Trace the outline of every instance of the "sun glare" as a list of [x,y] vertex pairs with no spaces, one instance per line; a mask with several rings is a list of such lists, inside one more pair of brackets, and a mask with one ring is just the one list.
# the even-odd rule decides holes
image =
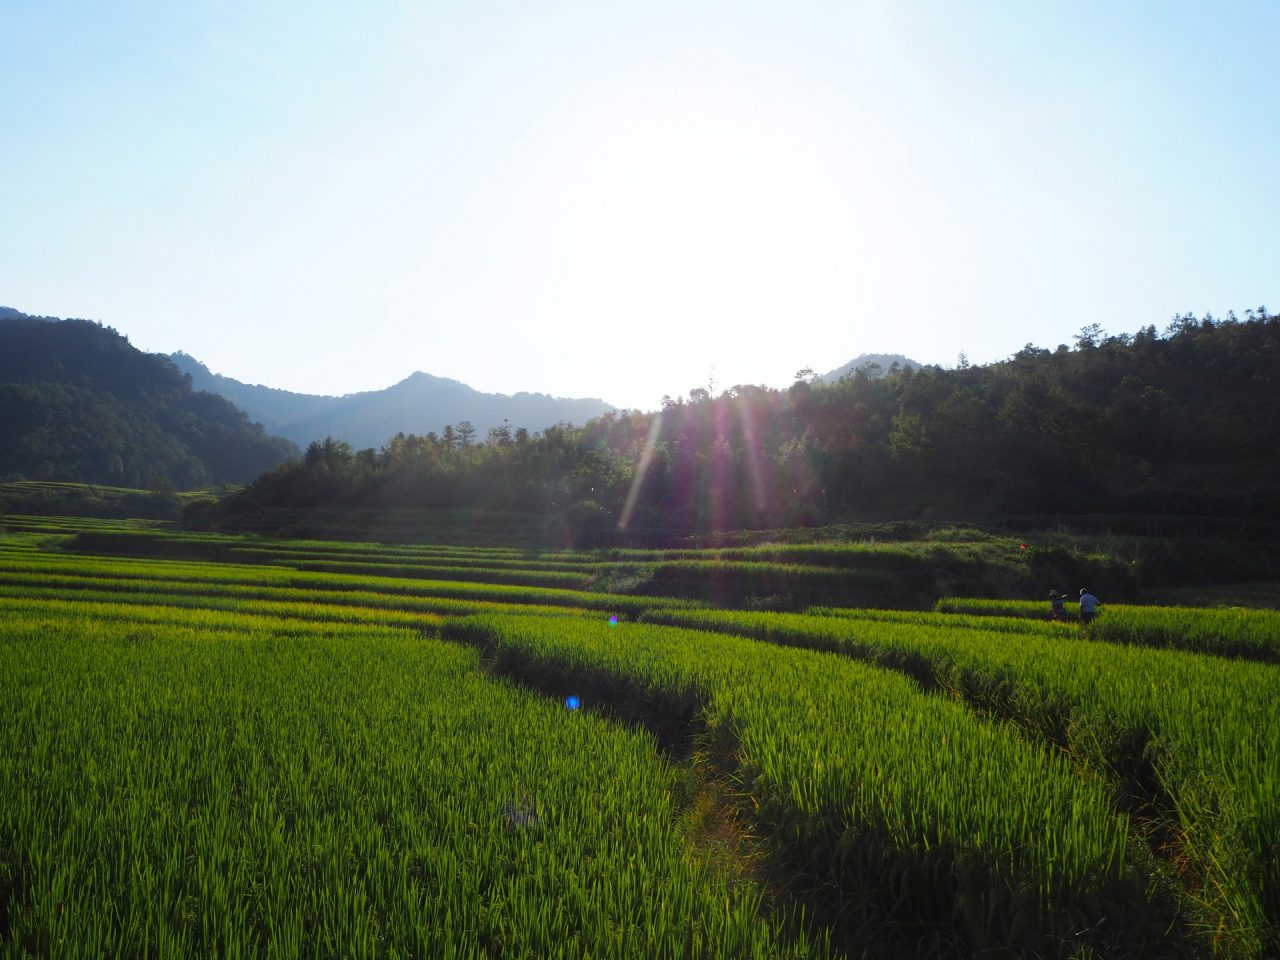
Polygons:
[[806,138],[789,129],[785,134],[766,116],[754,116],[741,104],[687,102],[674,91],[669,99],[617,111],[591,143],[591,161],[582,182],[574,185],[565,236],[574,254],[573,282],[588,299],[633,322],[681,328],[688,336],[730,321],[737,326],[779,321],[830,296],[829,281],[841,272],[830,267],[843,248],[837,207],[823,191],[817,151],[806,151]]

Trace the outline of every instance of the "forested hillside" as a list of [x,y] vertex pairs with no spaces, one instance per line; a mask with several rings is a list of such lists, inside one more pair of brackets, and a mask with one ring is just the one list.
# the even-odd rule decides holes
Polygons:
[[57,320],[29,317],[10,311],[0,319],[0,479],[66,480],[134,487],[169,486],[186,489],[217,483],[247,481],[298,452],[290,441],[271,437],[221,396],[193,391],[189,380],[163,356],[142,353],[111,328],[85,320]]
[[922,518],[977,519],[1015,515],[1111,514],[1227,518],[1248,522],[1271,521],[1280,486],[1280,319],[1261,308],[1240,319],[1177,317],[1162,335],[1150,326],[1133,335],[1107,336],[1094,325],[1080,332],[1074,346],[1048,350],[1029,345],[1009,360],[983,367],[902,369],[879,379],[860,371],[833,384],[801,380],[785,391],[741,385],[714,397],[700,389],[654,413],[607,414],[579,428],[555,427],[533,436],[524,430],[492,430],[482,442],[458,431],[394,437],[381,448],[358,451],[335,441],[313,444],[303,461],[271,471],[220,508],[225,519],[283,506],[472,506],[560,514],[574,527],[696,531],[805,525],[856,519]]

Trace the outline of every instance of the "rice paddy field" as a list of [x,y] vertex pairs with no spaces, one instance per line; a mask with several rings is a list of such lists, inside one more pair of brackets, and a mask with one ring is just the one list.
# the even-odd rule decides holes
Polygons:
[[697,577],[752,583],[881,584],[913,569],[912,549],[865,545],[670,551],[544,552],[506,547],[312,541],[185,533],[150,522],[56,517],[5,517],[0,543],[0,957],[509,957],[513,958],[1274,957],[1280,954],[1280,619],[1275,609],[1110,606],[1087,628],[1047,621],[1047,603],[945,598],[934,611],[827,605],[793,613],[727,608],[680,586]]

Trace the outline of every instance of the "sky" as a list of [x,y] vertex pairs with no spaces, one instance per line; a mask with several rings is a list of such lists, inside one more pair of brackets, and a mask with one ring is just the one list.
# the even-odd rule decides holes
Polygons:
[[708,2],[389,2],[160,3],[0,0],[0,303],[32,314],[95,318],[150,352],[186,351],[228,377],[302,392],[336,394],[388,387],[417,369],[491,392],[535,391],[648,410],[695,387],[788,386],[800,368],[828,371],[863,353],[896,353],[943,366],[1001,361],[1029,343],[1052,348],[1094,322],[1113,334],[1166,326],[1173,315],[1280,306],[1280,114],[1270,54],[1280,36],[1280,3],[1138,2]]

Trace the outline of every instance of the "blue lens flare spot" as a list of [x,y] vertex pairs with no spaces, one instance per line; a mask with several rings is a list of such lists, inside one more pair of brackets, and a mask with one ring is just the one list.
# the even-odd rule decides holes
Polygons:
[[570,710],[577,711],[581,706],[581,701],[579,697],[575,695],[571,695],[566,697],[564,702],[566,707]]
[[610,626],[617,626],[618,622],[618,617],[615,615],[610,615],[608,622]]

